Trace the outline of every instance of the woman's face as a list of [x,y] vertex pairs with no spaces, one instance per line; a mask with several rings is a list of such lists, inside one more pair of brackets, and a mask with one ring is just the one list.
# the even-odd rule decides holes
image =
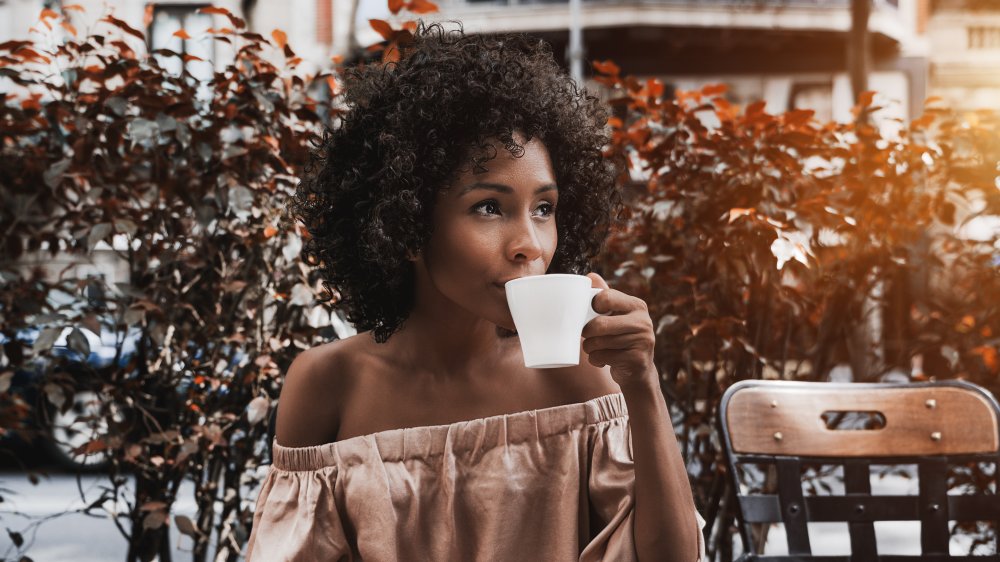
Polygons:
[[485,163],[486,171],[474,172],[469,164],[461,166],[456,179],[447,189],[439,193],[433,214],[434,230],[421,257],[432,286],[444,297],[473,314],[510,330],[515,330],[505,298],[504,283],[513,278],[546,273],[557,247],[557,231],[555,214],[558,192],[548,151],[538,139],[523,144],[523,138],[514,137],[524,146],[523,156],[514,158],[501,144],[494,144],[497,156]]

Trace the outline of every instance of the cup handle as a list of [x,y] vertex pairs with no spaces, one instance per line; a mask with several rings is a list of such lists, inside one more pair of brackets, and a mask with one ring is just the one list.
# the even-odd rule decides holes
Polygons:
[[610,312],[606,313],[599,313],[594,310],[592,305],[593,299],[597,294],[605,289],[599,288],[590,288],[591,294],[586,313],[584,325],[585,325],[598,316],[606,316],[611,314]]

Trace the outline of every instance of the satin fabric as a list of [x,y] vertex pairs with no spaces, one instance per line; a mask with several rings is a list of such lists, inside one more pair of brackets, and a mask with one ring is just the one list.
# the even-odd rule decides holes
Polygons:
[[[574,404],[441,425],[390,430],[310,447],[283,447],[274,440],[272,463],[259,491],[246,558],[247,562],[327,561],[406,562],[412,561],[499,562],[529,561],[627,562],[637,560],[633,540],[634,472],[627,412],[623,395],[617,393]],[[703,561],[704,545],[699,545]]]

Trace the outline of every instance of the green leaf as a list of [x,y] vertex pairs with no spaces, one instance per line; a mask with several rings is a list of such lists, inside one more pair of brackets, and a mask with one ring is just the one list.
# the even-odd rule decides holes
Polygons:
[[7,392],[11,384],[14,373],[13,371],[8,371],[0,374],[0,394]]
[[33,344],[32,350],[35,354],[49,350],[57,339],[58,339],[64,328],[63,326],[44,328]]
[[114,220],[115,231],[124,233],[130,236],[134,236],[139,228],[133,220],[118,218]]
[[114,96],[109,98],[105,101],[105,105],[116,115],[120,117],[125,116],[127,108],[127,101],[123,98],[118,96]]
[[48,383],[43,386],[43,390],[49,402],[53,404],[56,408],[61,410],[66,401],[66,397],[62,388],[58,385],[54,383]]
[[110,235],[113,230],[111,223],[98,223],[91,228],[88,236],[87,247],[89,252],[93,251],[98,243],[99,242],[106,239]]
[[51,188],[54,188],[60,184],[63,178],[65,172],[69,167],[71,163],[71,159],[65,158],[53,164],[43,172],[43,179],[46,185]]
[[143,520],[143,528],[145,529],[154,530],[160,528],[167,521],[167,515],[165,510],[157,509],[159,510],[152,511],[145,516]]
[[74,328],[67,338],[67,344],[69,348],[85,356],[89,356],[91,351],[88,339],[79,328]]

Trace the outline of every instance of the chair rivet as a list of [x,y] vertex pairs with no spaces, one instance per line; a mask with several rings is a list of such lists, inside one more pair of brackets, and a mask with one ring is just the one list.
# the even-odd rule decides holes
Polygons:
[[936,432],[932,432],[930,436],[933,441],[940,441],[942,437],[942,436],[941,432],[935,431]]
[[772,408],[776,408],[778,404],[776,400],[772,400],[770,403],[770,407]]
[[926,400],[925,405],[928,409],[934,409],[936,406],[936,400],[934,399],[930,399]]
[[865,512],[865,507],[863,504],[859,504],[855,506],[855,512],[859,514],[861,514]]
[[790,514],[796,514],[799,512],[799,508],[798,504],[790,504],[788,509]]
[[940,509],[940,505],[936,503],[933,503],[928,506],[930,511],[933,512],[938,512]]
[[773,437],[775,441],[782,441],[783,437],[782,433],[780,431],[774,433]]

